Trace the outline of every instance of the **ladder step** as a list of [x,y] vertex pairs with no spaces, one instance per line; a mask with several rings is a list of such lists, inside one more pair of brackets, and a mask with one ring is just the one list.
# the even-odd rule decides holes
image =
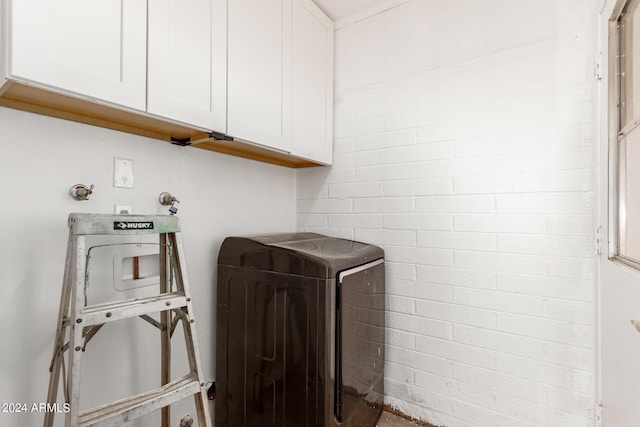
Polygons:
[[140,298],[110,303],[89,306],[83,307],[84,327],[85,327],[143,315],[183,307],[187,305],[187,301],[183,292],[176,292],[172,293],[166,293],[146,298]]
[[80,414],[78,426],[82,427],[97,426],[103,427],[110,426],[118,426],[166,406],[198,393],[202,390],[198,381],[196,373],[191,373],[183,377],[167,384],[160,388],[95,408]]

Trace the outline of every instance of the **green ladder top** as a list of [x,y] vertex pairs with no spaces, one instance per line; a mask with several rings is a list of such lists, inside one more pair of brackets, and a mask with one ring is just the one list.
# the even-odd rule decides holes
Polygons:
[[167,215],[131,215],[70,213],[68,220],[68,226],[72,234],[79,235],[129,235],[173,233],[180,232],[180,225],[178,217]]

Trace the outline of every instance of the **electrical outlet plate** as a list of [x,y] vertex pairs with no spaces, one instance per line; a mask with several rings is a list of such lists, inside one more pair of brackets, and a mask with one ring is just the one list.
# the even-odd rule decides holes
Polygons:
[[114,160],[114,187],[125,188],[134,188],[134,161],[130,159],[119,158],[115,157]]

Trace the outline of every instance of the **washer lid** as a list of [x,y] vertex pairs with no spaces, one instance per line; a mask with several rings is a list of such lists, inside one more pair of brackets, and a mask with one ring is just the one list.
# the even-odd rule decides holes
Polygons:
[[377,246],[349,240],[330,237],[314,233],[285,233],[258,236],[238,237],[229,237],[223,242],[218,259],[219,264],[292,274],[326,279],[335,278],[340,271],[385,257],[383,250]]

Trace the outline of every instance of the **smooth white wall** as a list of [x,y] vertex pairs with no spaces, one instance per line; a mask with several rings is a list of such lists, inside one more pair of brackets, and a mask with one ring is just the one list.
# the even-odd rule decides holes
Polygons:
[[[0,157],[2,240],[0,247],[0,316],[3,332],[3,343],[0,352],[0,402],[40,403],[46,400],[49,364],[53,348],[68,231],[66,223],[69,212],[113,213],[114,204],[133,205],[133,213],[166,213],[166,208],[158,204],[158,194],[167,190],[180,200],[178,215],[181,219],[184,246],[206,379],[214,379],[215,283],[217,254],[224,236],[295,231],[295,174],[294,170],[187,147],[181,147],[137,136],[4,108],[0,108]],[[116,387],[121,394],[159,381],[158,362],[152,359],[159,353],[158,332],[141,320],[123,328],[105,327],[88,346],[85,359],[89,368],[83,371],[83,403],[103,401]],[[113,157],[135,160],[135,189],[113,188]],[[43,415],[38,413],[16,414],[0,413],[0,425],[41,426]],[[77,202],[68,196],[68,189],[76,183],[95,184],[94,192],[89,201]],[[174,336],[176,366],[184,361],[182,336]],[[175,426],[185,413],[178,408],[174,412]],[[113,375],[105,373],[114,359],[117,366]],[[137,425],[158,426],[153,418]]]
[[486,0],[430,1],[412,0],[364,19],[343,19],[336,33],[335,156],[333,168],[298,171],[298,228],[379,244],[385,249],[388,269],[386,403],[412,416],[447,427],[592,426],[594,422],[594,257],[593,253],[594,183],[594,148],[592,133],[594,28],[596,14],[594,1],[572,0]]

